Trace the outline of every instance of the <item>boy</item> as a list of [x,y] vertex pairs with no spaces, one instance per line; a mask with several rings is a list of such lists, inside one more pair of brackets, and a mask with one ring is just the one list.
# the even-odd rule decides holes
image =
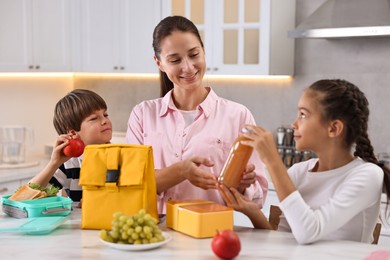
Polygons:
[[104,144],[109,143],[112,137],[112,124],[107,113],[107,106],[104,100],[97,94],[89,90],[81,89],[77,89],[70,92],[64,97],[58,101],[55,107],[54,114],[53,123],[56,130],[59,135],[54,146],[50,160],[43,170],[30,180],[30,183],[37,183],[44,187],[50,183],[57,187],[64,190],[69,197],[75,202],[81,201],[82,195],[82,190],[79,184],[79,176],[82,157],[68,157],[63,153],[63,149],[69,144],[69,140],[73,138],[79,138],[83,141],[85,145],[94,144]]

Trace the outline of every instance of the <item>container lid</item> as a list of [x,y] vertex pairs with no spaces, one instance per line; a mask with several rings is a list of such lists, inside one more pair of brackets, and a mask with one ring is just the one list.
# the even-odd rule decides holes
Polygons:
[[187,204],[185,205],[190,204],[209,203],[213,203],[213,202],[201,199],[192,199],[188,200],[169,200],[165,203],[173,205],[178,204],[184,204],[182,205]]
[[51,232],[59,226],[65,221],[66,217],[60,216],[56,217],[43,217],[31,218],[17,219],[9,217],[0,218],[0,233],[13,232],[22,232],[33,235],[38,235],[47,234]]
[[179,208],[185,209],[198,213],[211,213],[227,211],[231,211],[234,209],[215,203],[212,203],[208,204],[202,204],[188,205],[182,206]]

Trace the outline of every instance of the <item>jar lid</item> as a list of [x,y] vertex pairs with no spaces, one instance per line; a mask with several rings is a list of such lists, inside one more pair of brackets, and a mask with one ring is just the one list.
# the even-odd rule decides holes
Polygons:
[[241,131],[243,133],[251,133],[252,131],[246,128],[242,128]]

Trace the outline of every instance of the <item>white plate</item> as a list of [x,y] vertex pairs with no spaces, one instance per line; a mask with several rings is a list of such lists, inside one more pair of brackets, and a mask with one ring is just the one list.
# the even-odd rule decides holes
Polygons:
[[164,245],[172,240],[172,238],[168,233],[164,232],[162,232],[163,237],[164,235],[165,240],[160,242],[153,243],[147,244],[136,244],[138,245],[130,244],[121,244],[108,242],[101,239],[100,240],[102,243],[110,247],[121,250],[130,251],[136,251],[147,250],[157,248]]

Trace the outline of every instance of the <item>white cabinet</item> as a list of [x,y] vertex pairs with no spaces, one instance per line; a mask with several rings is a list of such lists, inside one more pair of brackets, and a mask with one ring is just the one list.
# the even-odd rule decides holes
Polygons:
[[81,71],[94,72],[120,72],[143,73],[157,73],[158,69],[155,64],[153,59],[152,38],[154,28],[160,20],[160,2],[155,0],[145,0],[141,1],[131,0],[85,0],[81,2],[81,46],[82,62]]
[[288,38],[287,32],[295,26],[295,0],[170,0],[162,0],[162,11],[163,17],[171,15],[182,15],[192,20],[197,26],[200,31],[204,42],[209,74],[247,75],[293,75],[294,40]]
[[66,0],[0,0],[0,35],[1,39],[0,46],[0,72],[66,71],[71,70],[70,51],[70,28],[69,24],[70,12],[70,2]]

